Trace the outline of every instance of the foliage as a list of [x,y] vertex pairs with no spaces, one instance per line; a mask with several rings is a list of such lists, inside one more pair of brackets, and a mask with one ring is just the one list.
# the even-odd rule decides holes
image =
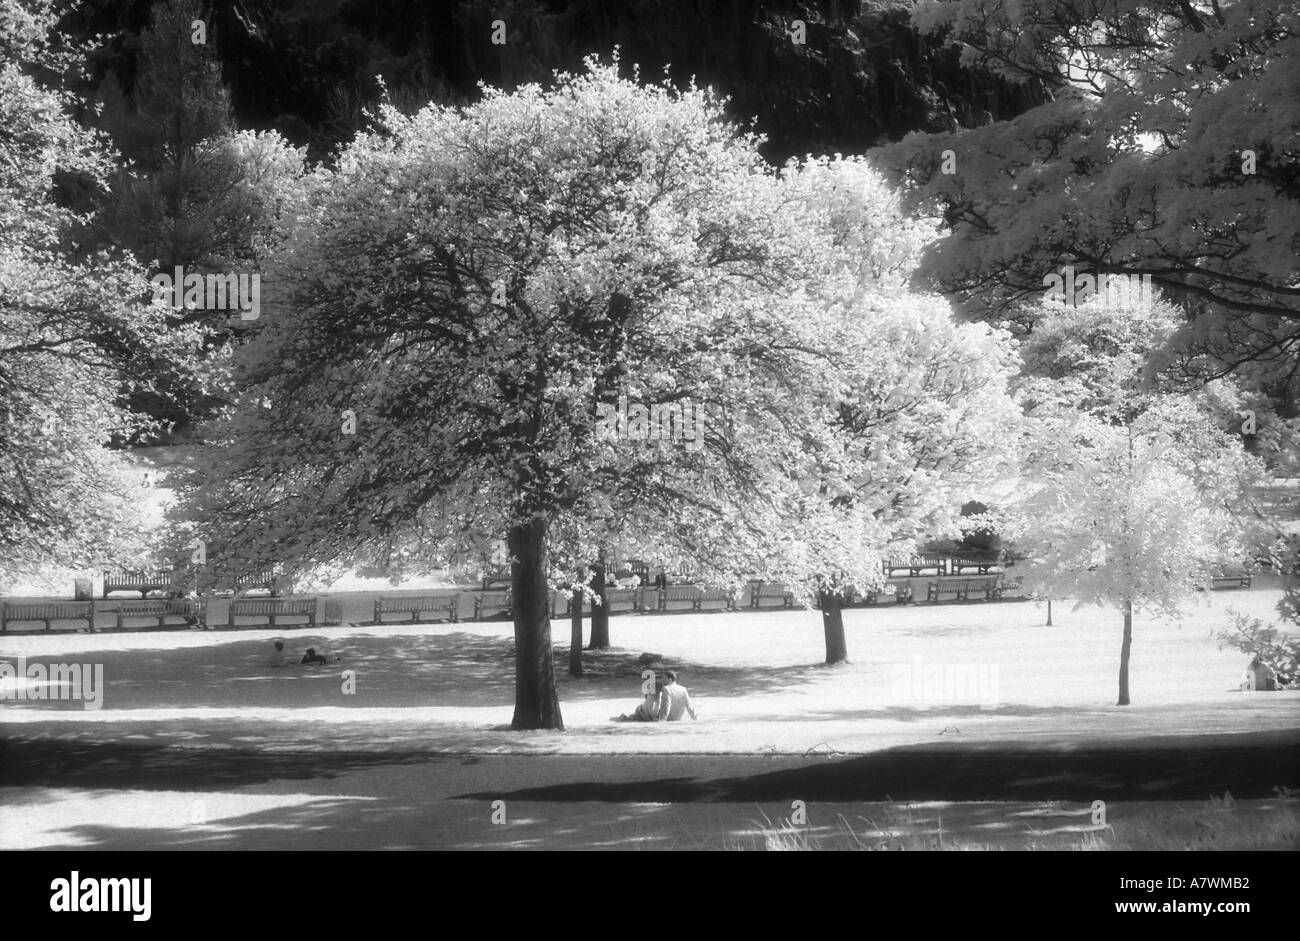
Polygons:
[[130,350],[172,348],[179,363],[192,336],[168,333],[160,310],[131,303],[148,289],[143,272],[130,261],[106,252],[79,253],[69,237],[82,218],[60,198],[68,178],[88,187],[102,186],[113,164],[102,139],[71,119],[76,99],[58,83],[76,64],[76,50],[63,49],[51,36],[54,20],[49,4],[0,1],[0,147],[0,275],[0,569],[13,579],[50,565],[92,566],[138,552],[142,535],[135,524],[140,494],[120,455],[105,449],[112,439],[129,435],[139,424],[119,403],[121,390],[146,387]]
[[[916,5],[913,21],[924,34],[943,36],[962,51],[963,62],[1048,91],[1049,100],[1012,119],[957,133],[913,135],[881,152],[881,160],[912,182],[917,200],[942,212],[951,235],[929,255],[927,269],[942,287],[994,305],[1042,291],[1043,278],[1066,264],[1084,271],[1150,276],[1166,295],[1200,315],[1184,340],[1219,357],[1223,371],[1251,364],[1254,383],[1295,387],[1294,361],[1300,339],[1297,250],[1300,245],[1296,136],[1300,121],[1292,92],[1300,83],[1300,13],[1293,4],[1251,0],[1236,3],[1052,0],[990,6],[981,0],[928,1]],[[953,151],[956,172],[944,172],[944,151]]]
[[1221,631],[1216,635],[1221,649],[1226,646],[1242,651],[1269,668],[1276,677],[1279,688],[1292,689],[1300,687],[1300,637],[1290,636],[1256,618],[1251,618],[1241,614],[1234,614],[1230,627]]

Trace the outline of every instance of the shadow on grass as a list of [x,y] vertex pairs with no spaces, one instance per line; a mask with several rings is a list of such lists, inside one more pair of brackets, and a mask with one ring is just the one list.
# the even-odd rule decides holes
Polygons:
[[[1228,791],[1240,799],[1269,797],[1274,787],[1300,784],[1300,730],[1236,734],[1152,737],[1110,744],[1069,747],[1000,743],[906,746],[849,758],[760,758],[748,755],[647,756],[643,755],[462,757],[397,750],[284,752],[231,749],[195,749],[117,742],[98,743],[34,740],[0,742],[0,785],[179,790],[230,788],[274,781],[327,779],[351,771],[401,764],[439,764],[439,785],[455,789],[456,778],[510,780],[517,774],[551,783],[536,787],[452,794],[468,800],[639,802],[654,803],[699,802],[943,800],[1148,800],[1201,799]],[[462,773],[456,765],[480,765]]]

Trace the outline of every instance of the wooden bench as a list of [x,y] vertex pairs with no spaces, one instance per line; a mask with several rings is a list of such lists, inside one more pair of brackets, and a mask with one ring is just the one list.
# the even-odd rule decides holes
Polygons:
[[94,632],[94,601],[72,602],[60,601],[58,602],[4,602],[0,607],[0,631],[7,630],[10,622],[39,621],[44,623],[45,630],[51,630],[51,622],[64,620],[85,621],[90,631]]
[[493,585],[510,586],[512,582],[511,566],[505,565],[503,566],[491,566],[485,573],[482,580],[482,590],[486,592],[492,589]]
[[1218,574],[1211,577],[1210,586],[1211,590],[1230,588],[1250,588],[1252,584],[1252,574]]
[[905,571],[909,577],[920,577],[930,570],[937,576],[945,575],[946,561],[943,557],[911,557],[904,559],[890,559],[884,562],[883,566],[886,576],[892,576],[898,571]]
[[297,599],[279,598],[236,598],[230,602],[228,620],[231,627],[235,627],[235,618],[238,616],[267,618],[270,627],[274,628],[281,617],[307,617],[307,626],[314,628],[320,625],[320,598],[314,597]]
[[656,608],[660,611],[668,611],[671,604],[688,604],[691,610],[699,610],[702,591],[697,585],[671,585],[657,590]]
[[610,614],[620,611],[631,611],[638,612],[644,610],[644,596],[645,590],[642,586],[633,588],[626,588],[606,589],[605,602]]
[[759,582],[752,588],[750,604],[751,608],[761,608],[763,601],[777,601],[781,607],[792,607],[794,600],[793,592],[789,591],[785,586],[778,583]]
[[458,621],[459,595],[393,596],[379,596],[374,603],[374,618],[372,623],[377,625],[384,623],[383,614],[410,614],[408,623],[416,623],[421,613],[426,612],[438,615],[437,620],[445,620],[453,623]]
[[986,576],[977,578],[939,579],[929,584],[927,588],[927,601],[941,602],[943,594],[952,594],[956,600],[971,600],[973,595],[982,595],[985,600],[993,600],[1001,597],[1003,590],[1001,576]]
[[489,612],[503,614],[508,617],[512,615],[512,600],[510,591],[488,591],[476,594],[474,601],[474,619],[482,620],[485,613]]
[[103,574],[103,598],[107,599],[112,591],[138,591],[143,599],[150,591],[169,591],[173,586],[175,573],[171,570],[139,571],[113,571],[105,570]]
[[292,592],[292,583],[282,574],[272,569],[269,569],[237,576],[235,580],[235,591],[239,593],[259,589],[266,589],[272,598]]
[[119,631],[125,629],[125,619],[152,619],[160,628],[165,626],[167,617],[177,617],[182,619],[187,626],[195,627],[202,625],[205,612],[202,602],[191,599],[175,598],[171,599],[152,599],[120,602],[116,610],[116,626]]
[[995,561],[983,561],[959,558],[955,558],[948,561],[949,574],[954,575],[963,574],[963,569],[974,569],[976,573],[982,575],[989,574],[992,569],[999,567],[999,563]]

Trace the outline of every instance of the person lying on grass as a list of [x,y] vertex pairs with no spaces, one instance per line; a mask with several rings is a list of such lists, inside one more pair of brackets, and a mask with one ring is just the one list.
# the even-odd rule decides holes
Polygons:
[[314,648],[308,648],[300,663],[304,665],[325,665],[339,662],[340,658],[337,654],[327,658],[325,655],[317,654]]

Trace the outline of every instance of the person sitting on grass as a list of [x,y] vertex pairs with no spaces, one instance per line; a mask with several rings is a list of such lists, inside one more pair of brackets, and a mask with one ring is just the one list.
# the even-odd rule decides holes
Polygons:
[[662,681],[656,681],[654,691],[644,695],[642,703],[638,705],[632,714],[625,714],[615,717],[615,721],[629,721],[652,722],[657,720],[658,709],[663,687]]
[[326,665],[332,662],[339,662],[340,658],[337,654],[328,658],[322,654],[317,654],[314,648],[308,648],[300,663],[304,665]]
[[1275,691],[1278,687],[1276,673],[1266,664],[1262,663],[1257,655],[1252,660],[1248,666],[1245,679],[1242,684],[1242,689],[1257,691]]
[[696,720],[698,717],[687,689],[677,683],[677,677],[675,671],[667,670],[665,674],[667,681],[661,692],[657,712],[657,721],[680,721],[684,714],[689,714],[692,720]]
[[284,651],[284,645],[282,641],[274,641],[274,649],[269,662],[269,666],[273,668],[282,668],[287,666]]

